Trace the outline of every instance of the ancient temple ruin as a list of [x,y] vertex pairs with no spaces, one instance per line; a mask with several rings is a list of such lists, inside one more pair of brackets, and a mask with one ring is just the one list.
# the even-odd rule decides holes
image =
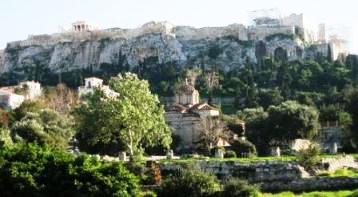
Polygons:
[[92,31],[100,29],[94,25],[92,25],[84,21],[78,21],[73,23],[72,24],[72,31],[77,32],[81,32]]

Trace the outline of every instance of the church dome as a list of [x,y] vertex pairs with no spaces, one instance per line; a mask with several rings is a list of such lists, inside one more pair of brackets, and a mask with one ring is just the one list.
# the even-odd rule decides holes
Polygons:
[[196,90],[194,86],[187,84],[183,84],[185,85],[181,85],[177,90],[178,95],[179,94],[184,94],[182,93],[187,94],[191,94],[195,92]]

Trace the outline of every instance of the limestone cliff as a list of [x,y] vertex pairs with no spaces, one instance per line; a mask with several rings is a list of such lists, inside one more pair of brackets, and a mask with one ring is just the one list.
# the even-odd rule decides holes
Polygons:
[[273,34],[262,40],[249,40],[242,25],[232,25],[225,27],[196,28],[183,26],[176,27],[168,24],[151,22],[135,29],[108,29],[99,31],[78,33],[70,32],[58,34],[33,36],[26,40],[9,43],[4,51],[0,51],[0,75],[2,83],[12,83],[19,80],[28,79],[33,79],[42,81],[51,80],[46,78],[63,73],[68,73],[82,71],[91,72],[118,71],[125,69],[134,70],[139,67],[168,64],[178,67],[215,65],[226,71],[239,67],[247,61],[256,62],[263,57],[270,56],[274,58],[286,58],[290,61],[305,58],[312,58],[319,54],[328,55],[328,45],[313,46],[306,46],[296,35]]

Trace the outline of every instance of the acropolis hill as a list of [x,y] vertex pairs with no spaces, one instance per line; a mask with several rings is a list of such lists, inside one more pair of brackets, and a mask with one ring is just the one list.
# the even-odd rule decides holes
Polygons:
[[248,61],[255,63],[266,57],[279,58],[285,58],[289,61],[304,59],[314,59],[318,57],[328,57],[335,60],[340,56],[347,56],[346,42],[338,37],[327,38],[324,23],[314,28],[306,27],[306,21],[303,15],[294,14],[281,18],[259,17],[254,19],[254,24],[250,26],[245,26],[241,24],[234,24],[222,27],[211,27],[197,28],[186,26],[175,26],[167,22],[149,22],[138,28],[132,29],[123,29],[119,28],[101,29],[82,21],[74,23],[69,31],[47,35],[30,35],[27,40],[9,42],[5,50],[0,51],[0,77],[2,83],[14,83],[19,80],[32,79],[43,81],[51,80],[50,75],[56,76],[60,73],[79,72],[85,70],[91,72],[102,71],[104,67],[108,70],[134,69],[139,66],[144,65],[148,68],[160,65],[170,65],[180,68],[187,66],[196,66],[215,65],[226,71],[239,67]]

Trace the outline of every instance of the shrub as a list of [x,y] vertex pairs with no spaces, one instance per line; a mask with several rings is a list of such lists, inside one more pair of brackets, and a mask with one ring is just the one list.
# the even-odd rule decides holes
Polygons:
[[52,148],[29,144],[18,144],[11,147],[7,147],[0,149],[0,186],[1,196],[5,197],[10,196],[119,196],[123,197],[136,196],[138,189],[138,181],[136,177],[124,168],[122,164],[115,162],[104,162],[92,157],[85,155],[75,157],[71,154],[64,151]]
[[42,145],[49,145],[61,148],[67,148],[69,141],[73,135],[74,131],[72,128],[72,124],[68,118],[50,109],[43,109],[36,112],[30,112],[24,113],[25,115],[21,120],[14,122],[11,128],[11,134],[15,142],[25,142],[36,143]]
[[11,145],[13,142],[10,135],[10,131],[6,128],[4,128],[0,127],[0,147],[8,145]]
[[236,155],[235,151],[229,150],[227,152],[226,150],[224,157],[227,158],[236,158],[237,155]]
[[146,172],[146,168],[143,162],[133,161],[134,162],[129,162],[125,163],[125,167],[132,173],[138,177],[140,178],[140,182],[142,183],[148,180],[146,179],[148,178]]
[[147,191],[139,193],[138,197],[157,197],[156,193],[152,191]]
[[239,139],[237,140],[235,140],[232,144],[232,148],[235,152],[238,157],[242,156],[246,156],[250,157],[252,156],[256,156],[256,154],[257,154],[255,145],[250,142],[251,141]]
[[317,165],[320,159],[319,157],[320,151],[320,147],[316,144],[311,144],[307,149],[303,149],[297,152],[296,156],[299,163],[301,165],[306,168],[308,168]]
[[229,179],[224,183],[223,190],[221,193],[221,196],[224,197],[245,197],[254,196],[259,193],[259,189],[255,186],[254,185],[250,185],[247,181],[238,179],[239,178],[232,178],[230,179]]
[[194,170],[180,170],[166,178],[161,185],[158,194],[159,197],[196,197],[214,195],[212,194],[219,190],[219,184],[215,176],[207,174],[198,170]]

